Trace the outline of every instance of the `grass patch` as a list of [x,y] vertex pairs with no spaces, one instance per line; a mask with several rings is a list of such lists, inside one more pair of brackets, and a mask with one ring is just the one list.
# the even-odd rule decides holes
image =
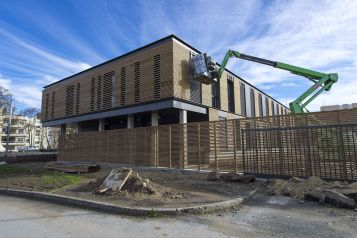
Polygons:
[[4,164],[6,165],[0,165],[0,177],[3,176],[13,175],[26,174],[30,174],[34,172],[31,170],[32,169],[21,167],[14,165]]
[[32,169],[21,166],[11,165],[0,165],[0,187],[11,188],[16,189],[20,189],[40,191],[52,191],[68,186],[79,184],[85,178],[79,175],[69,174],[52,171],[37,169],[32,170]]
[[75,175],[63,174],[52,174],[48,175],[44,175],[40,177],[40,181],[39,182],[45,186],[47,186],[60,187],[74,184],[78,184],[83,179],[80,177]]
[[153,210],[148,211],[146,217],[149,218],[155,219],[160,218],[164,217],[163,216],[162,214],[152,209]]

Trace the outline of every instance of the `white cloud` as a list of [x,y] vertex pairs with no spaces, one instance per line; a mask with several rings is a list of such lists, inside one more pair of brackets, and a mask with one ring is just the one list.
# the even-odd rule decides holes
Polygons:
[[[268,10],[266,21],[268,26],[265,34],[253,37],[240,41],[231,47],[245,53],[268,59],[276,60],[328,73],[337,72],[340,78],[339,82],[334,85],[330,93],[323,92],[309,107],[310,110],[318,110],[322,104],[339,104],[357,102],[356,88],[357,84],[354,78],[354,67],[357,63],[357,45],[357,1],[299,1],[276,1]],[[294,86],[295,82],[301,82],[293,89],[288,91],[291,95],[285,92],[285,97],[293,99],[308,88],[307,79],[297,76],[296,78],[289,74],[269,67],[239,61],[234,61],[229,65],[243,77],[259,87],[264,86],[267,82],[282,86]],[[298,87],[302,85],[307,88]],[[294,83],[290,83],[293,78]]]
[[[21,39],[10,32],[0,28],[1,43],[0,48],[1,55],[0,56],[0,72],[4,75],[0,75],[0,84],[11,90],[15,100],[20,107],[40,107],[42,92],[42,87],[46,85],[54,82],[62,78],[89,68],[91,67],[88,63],[77,60],[71,60],[50,52],[50,50],[45,49],[26,39]],[[7,71],[15,71],[17,74],[6,74]]]
[[[11,33],[0,28],[0,34],[12,41],[11,42],[19,47],[32,57],[36,58],[37,57],[41,59],[41,61],[46,61],[56,65],[56,67],[62,67],[70,71],[76,72],[84,70],[89,68],[91,66],[90,65],[84,62],[78,61],[74,61],[63,58],[49,52],[38,47],[33,44],[26,42],[25,41],[20,39]],[[34,62],[32,61],[32,63],[36,63]]]
[[[217,2],[198,0],[196,1],[176,1],[175,3],[162,1],[142,1],[132,6],[127,3],[126,9],[122,8],[122,3],[113,3],[101,4],[92,2],[87,4],[72,3],[76,13],[86,25],[86,31],[93,30],[93,35],[78,35],[76,28],[72,28],[70,22],[46,11],[45,7],[39,6],[34,10],[37,17],[29,20],[53,38],[60,36],[66,39],[66,46],[72,45],[79,52],[88,52],[88,55],[99,58],[95,51],[90,51],[90,43],[94,42],[103,49],[108,49],[109,55],[116,54],[121,48],[118,43],[134,48],[172,33],[176,34],[195,47],[212,55],[217,61],[221,60],[229,48],[260,57],[292,64],[324,72],[338,72],[340,79],[329,93],[324,92],[308,108],[317,111],[321,105],[357,102],[356,86],[354,74],[357,64],[357,1],[339,0],[341,1],[324,0],[260,1],[256,0],[242,1],[223,1]],[[45,47],[32,36],[21,34],[8,27],[1,29],[3,25],[0,24],[0,71],[4,75],[0,80],[0,84],[11,84],[14,91],[21,92],[32,90],[33,82],[41,86],[88,68],[90,65],[82,60],[70,59],[64,52],[51,50]],[[294,100],[312,84],[308,80],[274,68],[240,60],[232,59],[227,67],[254,85],[287,102]],[[26,97],[18,96],[22,101],[31,104],[40,99],[39,90],[32,96]],[[136,16],[135,21],[127,15],[128,8]],[[28,9],[20,9],[20,13],[26,15]],[[6,72],[20,72],[16,77]],[[39,24],[46,20],[46,24]],[[93,38],[84,39],[88,36]]]
[[7,79],[2,76],[2,74],[0,74],[0,86],[5,87],[3,88],[9,89],[11,84],[11,80]]
[[28,85],[14,84],[12,80],[5,78],[0,74],[0,85],[10,90],[15,100],[15,104],[19,103],[23,106],[28,107],[33,107],[40,108],[41,97],[42,97],[41,87],[34,86],[32,85]]

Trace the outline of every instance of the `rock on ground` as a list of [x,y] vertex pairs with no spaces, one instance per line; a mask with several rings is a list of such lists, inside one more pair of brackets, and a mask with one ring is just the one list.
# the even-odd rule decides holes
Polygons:
[[352,183],[337,181],[329,182],[325,181],[318,177],[310,177],[305,179],[294,177],[289,180],[275,179],[271,180],[269,184],[268,193],[271,195],[284,196],[288,196],[306,200],[311,201],[318,202],[321,204],[327,203],[333,205],[337,207],[352,208],[356,208],[357,196],[357,189],[353,189],[357,187],[357,183]]
[[216,171],[213,171],[209,173],[207,179],[209,181],[216,181],[220,179],[221,177],[221,173]]
[[325,197],[325,202],[329,204],[333,205],[337,207],[346,208],[355,208],[355,201],[352,199],[334,190],[327,190],[322,192],[322,193]]

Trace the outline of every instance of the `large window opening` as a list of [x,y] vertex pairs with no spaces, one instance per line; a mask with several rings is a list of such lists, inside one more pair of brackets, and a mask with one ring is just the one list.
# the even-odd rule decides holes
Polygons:
[[255,108],[255,97],[254,90],[252,89],[250,90],[250,94],[251,110],[251,117],[256,117]]
[[258,95],[259,101],[259,116],[262,117],[263,115],[263,104],[262,95],[260,94]]
[[228,75],[227,85],[228,93],[228,111],[233,113],[235,112],[234,95],[234,88],[233,77],[230,75]]
[[217,108],[221,109],[220,108],[220,81],[218,78],[217,82],[215,82],[211,84],[212,90],[212,107]]
[[246,116],[247,115],[246,108],[246,99],[245,84],[241,83],[240,86],[240,93],[241,109],[241,114],[242,116]]

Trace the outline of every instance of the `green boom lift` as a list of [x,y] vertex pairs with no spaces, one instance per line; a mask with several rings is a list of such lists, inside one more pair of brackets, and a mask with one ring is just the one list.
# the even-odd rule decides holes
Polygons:
[[327,74],[291,65],[285,63],[272,61],[248,55],[232,50],[228,50],[220,66],[215,63],[211,58],[205,54],[198,54],[192,57],[191,64],[194,78],[206,84],[212,83],[222,76],[223,73],[230,58],[234,57],[258,63],[267,65],[284,70],[288,71],[293,74],[306,77],[315,84],[311,87],[295,100],[289,104],[291,113],[296,114],[307,112],[306,106],[320,94],[324,91],[329,91],[332,85],[338,81],[338,73],[333,73]]

